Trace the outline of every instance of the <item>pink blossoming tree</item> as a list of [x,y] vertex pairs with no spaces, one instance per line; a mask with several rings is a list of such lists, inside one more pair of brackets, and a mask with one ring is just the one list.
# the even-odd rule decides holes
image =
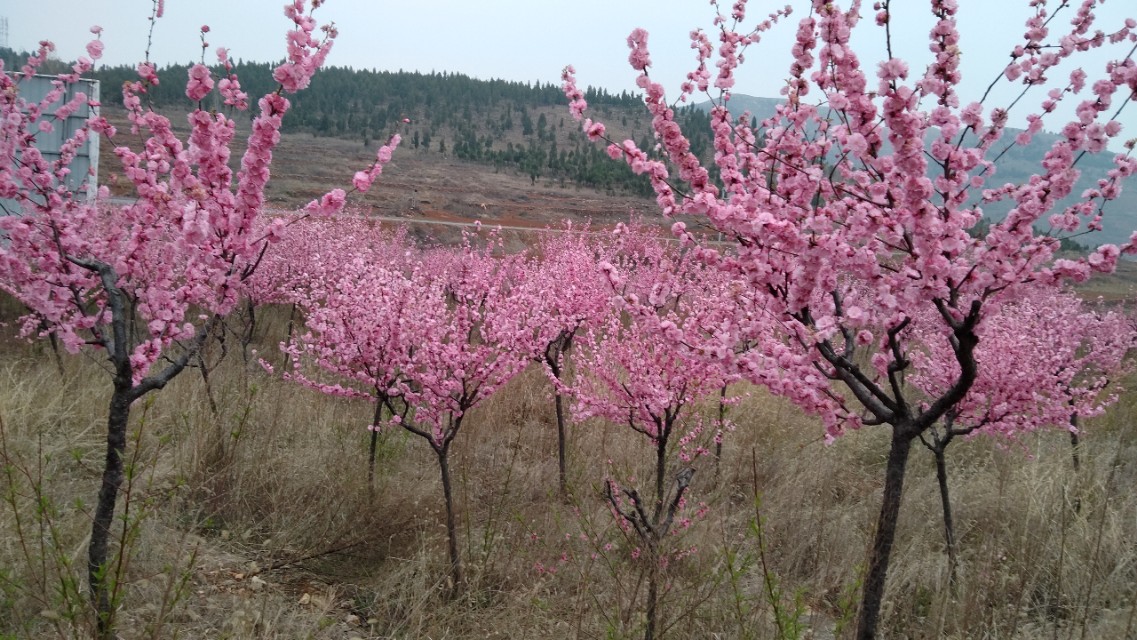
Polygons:
[[436,250],[424,260],[423,275],[432,274],[420,286],[421,302],[428,307],[418,323],[418,345],[404,370],[403,392],[405,401],[402,409],[394,411],[392,422],[427,441],[437,456],[445,500],[452,595],[460,592],[464,586],[448,454],[469,412],[482,403],[534,360],[537,347],[533,342],[533,323],[542,319],[527,296],[518,295],[525,265],[524,256],[495,257],[493,237],[483,250],[473,246],[469,238],[461,250]]
[[567,469],[567,426],[564,397],[570,385],[566,378],[567,357],[579,333],[612,311],[609,304],[611,289],[597,266],[607,249],[606,244],[598,240],[588,226],[576,227],[568,222],[562,230],[547,230],[536,249],[539,259],[529,269],[523,285],[544,320],[534,323],[534,345],[538,348],[537,359],[543,366],[553,386],[554,402],[558,439],[558,486],[562,496],[568,496]]
[[[1076,435],[1078,419],[1099,415],[1118,398],[1117,380],[1125,374],[1125,357],[1136,337],[1127,317],[1119,313],[1090,308],[1074,293],[1039,287],[1029,287],[1022,299],[1006,302],[978,328],[980,341],[975,353],[979,372],[967,395],[919,438],[935,457],[949,567],[950,582],[954,583],[958,564],[946,463],[946,449],[956,438],[982,434],[1012,439],[1045,427],[1067,428]],[[938,397],[945,386],[958,377],[957,364],[946,351],[949,343],[940,336],[923,334],[924,324],[917,320],[912,328],[914,342],[927,347],[912,349],[913,369],[918,372],[907,381],[927,397]]]
[[377,441],[384,410],[402,403],[402,368],[407,365],[420,336],[415,330],[423,300],[418,284],[424,281],[422,275],[414,272],[418,251],[407,243],[404,230],[390,232],[359,218],[343,216],[332,219],[317,219],[290,225],[266,265],[279,279],[261,282],[267,291],[278,291],[273,297],[291,302],[301,312],[308,330],[280,345],[291,365],[285,367],[283,376],[327,394],[351,398],[366,398],[375,404],[368,455],[368,487],[373,488]]
[[[36,73],[54,47],[46,41],[22,69],[0,69],[0,197],[7,201],[0,222],[0,287],[32,309],[22,329],[28,337],[57,336],[69,351],[88,349],[104,354],[113,384],[108,409],[106,457],[88,551],[88,581],[99,637],[114,638],[114,618],[120,586],[111,582],[108,570],[109,546],[117,496],[123,482],[126,430],[133,402],[162,387],[189,365],[225,315],[236,305],[268,239],[257,223],[282,120],[290,104],[283,94],[303,88],[327,55],[336,34],[333,27],[322,27],[322,36],[303,1],[297,0],[284,8],[292,27],[288,34],[288,59],[274,72],[281,89],[261,97],[239,173],[235,177],[228,164],[236,123],[227,115],[197,108],[188,115],[190,134],[185,142],[175,136],[169,120],[143,106],[146,90],[160,81],[150,61],[138,65],[140,79],[123,86],[124,103],[133,133],[144,138],[140,149],[114,145],[114,152],[138,197],[128,205],[111,204],[102,189],[96,199],[87,198],[87,176],[70,176],[78,149],[92,136],[105,136],[115,145],[116,131],[104,118],[94,115],[65,142],[57,159],[48,159],[36,147],[37,133],[50,131],[84,103],[97,107],[81,90],[66,104],[61,99],[103,53],[97,38],[71,70],[53,80],[53,89],[38,103],[21,98],[21,86]],[[198,103],[216,88],[227,107],[240,111],[248,102],[232,72],[218,84],[201,64],[191,67],[185,95]],[[311,212],[333,213],[343,200],[344,191],[336,189],[308,207]],[[161,2],[157,2],[153,17],[161,16]]]
[[390,253],[365,242],[334,264],[341,275],[303,303],[309,331],[287,350],[296,358],[290,377],[332,395],[371,398],[376,404],[376,418],[371,430],[398,426],[426,441],[437,457],[444,497],[452,596],[462,591],[464,584],[449,455],[469,412],[482,403],[536,358],[535,327],[544,317],[522,283],[529,263],[522,255],[498,257],[499,243],[492,233],[483,249],[475,246],[472,236],[458,249],[437,248],[419,252],[402,261],[392,260]]
[[[662,87],[651,76],[647,32],[638,29],[628,37],[631,61],[664,159],[655,159],[631,141],[609,141],[609,153],[650,178],[663,214],[692,216],[735,242],[731,253],[700,242],[702,256],[744,279],[753,291],[751,317],[771,313],[784,327],[784,340],[749,330],[745,315],[724,342],[724,353],[741,374],[822,417],[830,438],[866,426],[882,426],[891,432],[881,509],[865,575],[856,638],[875,638],[911,444],[962,402],[981,372],[976,353],[981,323],[1028,282],[1048,286],[1113,268],[1120,253],[1134,247],[1104,245],[1083,259],[1056,258],[1060,236],[1098,227],[1107,205],[1137,168],[1137,161],[1122,153],[1113,158],[1114,169],[1070,207],[1058,205],[1074,189],[1081,157],[1105,153],[1121,131],[1115,116],[1137,88],[1137,65],[1131,55],[1137,20],[1098,27],[1094,0],[1050,6],[1035,0],[1021,40],[1009,47],[1011,62],[993,81],[1018,85],[1020,96],[1009,105],[991,106],[988,96],[960,95],[960,52],[955,0],[932,0],[925,9],[931,22],[926,59],[907,62],[892,54],[892,13],[913,9],[885,0],[873,4],[874,19],[862,20],[862,2],[802,1],[805,15],[798,21],[782,104],[754,130],[746,117],[735,120],[726,107],[744,54],[790,13],[792,6],[761,20],[748,19],[746,0],[739,0],[716,18],[714,31],[691,33],[697,63],[681,90],[680,101],[699,93],[712,98],[713,159],[695,157]],[[903,380],[913,373],[912,342],[906,330],[916,317],[934,318],[957,375],[933,397],[917,398]],[[994,161],[1010,146],[1026,144],[1044,127],[1061,131],[1030,180],[1012,184],[1000,180]],[[587,107],[570,66],[563,74],[571,111],[593,139],[607,139],[603,124],[583,118]],[[1118,45],[1116,58],[1104,66],[1058,76],[1055,66],[1111,45]],[[863,62],[851,42],[860,30],[886,44],[883,60]],[[1008,204],[1009,213],[977,238],[968,235],[992,203]],[[1053,115],[1058,103],[1075,101],[1076,119],[1062,123]],[[1010,115],[1024,116],[1028,129],[1012,138],[1005,131]],[[679,221],[675,233],[690,242],[700,243]]]
[[[579,374],[573,387],[574,413],[579,420],[597,416],[635,431],[648,441],[654,463],[653,490],[645,499],[634,486],[620,486],[613,478],[606,481],[606,498],[623,528],[631,527],[646,549],[647,583],[645,639],[650,640],[659,632],[659,591],[666,554],[664,546],[694,475],[694,460],[709,453],[708,443],[722,435],[706,433],[708,424],[695,413],[695,406],[722,388],[727,375],[721,358],[708,358],[704,352],[707,337],[732,311],[727,274],[705,265],[658,232],[638,225],[630,229],[622,223],[617,229],[616,255],[600,265],[614,295],[614,309],[583,331],[578,358]],[[675,491],[668,491],[669,476],[675,476]]]

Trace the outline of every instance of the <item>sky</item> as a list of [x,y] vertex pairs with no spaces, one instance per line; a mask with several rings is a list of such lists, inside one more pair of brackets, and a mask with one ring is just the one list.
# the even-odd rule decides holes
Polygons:
[[[648,29],[653,60],[652,73],[673,95],[694,61],[688,34],[694,28],[712,29],[714,10],[706,0],[328,0],[315,14],[319,22],[335,21],[340,33],[327,64],[367,69],[459,72],[475,77],[559,84],[560,71],[567,63],[576,66],[579,83],[615,91],[635,90],[635,72],[628,66],[626,36],[635,27]],[[145,51],[152,0],[2,0],[0,18],[8,18],[8,46],[29,51],[43,38],[54,41],[60,58],[69,60],[83,54],[91,24],[103,26],[104,63],[137,63]],[[199,26],[210,25],[208,62],[214,62],[212,50],[224,45],[234,58],[264,61],[282,59],[288,20],[283,16],[283,0],[165,0],[165,13],[155,26],[151,58],[159,63],[196,61],[201,55]],[[958,0],[964,82],[961,92],[964,102],[977,99],[1007,61],[1010,48],[1020,40],[1028,12],[1026,0]],[[750,1],[749,20],[753,22],[789,2],[796,13],[751,49],[734,88],[739,93],[776,98],[786,75],[795,24],[809,8],[804,0]],[[897,0],[893,4],[893,47],[900,57],[907,59],[914,71],[927,63],[928,2]],[[867,15],[853,43],[863,62],[876,62],[883,54],[883,33],[872,21],[871,0],[864,0]],[[1120,24],[1128,15],[1137,16],[1133,0],[1108,0],[1100,11],[1102,29]],[[1117,47],[1085,60],[1092,79],[1110,57],[1124,56]],[[1124,137],[1137,137],[1137,108],[1134,104],[1123,117]],[[1018,108],[1013,124],[1029,112]]]

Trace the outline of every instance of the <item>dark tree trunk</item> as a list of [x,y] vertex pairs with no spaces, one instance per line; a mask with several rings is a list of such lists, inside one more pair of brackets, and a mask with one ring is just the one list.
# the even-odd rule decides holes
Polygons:
[[461,561],[458,548],[458,535],[454,510],[451,479],[448,461],[448,445],[436,449],[439,462],[443,487],[446,512],[446,525],[448,536],[448,545],[450,564],[450,574],[452,583],[451,592],[452,599],[462,592],[463,584]]
[[[558,438],[558,487],[562,498],[568,497],[567,480],[567,427],[562,395],[559,386],[555,385],[554,392],[554,401]],[[569,347],[571,337],[563,333],[558,338],[547,346],[544,355],[545,363],[548,367],[550,372],[559,384],[562,380],[561,356],[566,353]]]
[[123,470],[126,442],[126,435],[132,397],[130,379],[122,380],[120,375],[116,380],[109,407],[107,441],[104,470],[99,491],[88,551],[88,576],[90,595],[97,617],[97,638],[110,640],[114,637],[114,605],[111,600],[109,579],[108,550],[117,496],[123,482]]
[[656,631],[658,614],[657,610],[660,561],[658,548],[653,544],[649,551],[649,560],[650,564],[648,578],[648,590],[646,606],[646,625],[644,640],[654,640],[656,636]]
[[378,434],[377,430],[372,429],[370,436],[368,462],[368,467],[367,480],[369,493],[374,492],[374,473],[377,445]]
[[663,511],[663,507],[665,499],[664,490],[666,466],[666,457],[667,441],[666,434],[657,440],[656,453],[656,483],[655,506],[652,516],[657,524],[660,520]]
[[656,487],[655,504],[652,516],[650,537],[647,541],[648,545],[648,560],[651,564],[648,574],[648,592],[646,606],[647,625],[644,640],[654,640],[656,631],[658,614],[657,609],[660,562],[660,550],[662,539],[665,534],[663,522],[666,497],[664,493],[668,437],[671,429],[670,420],[665,420],[660,427],[660,435],[656,441]]
[[901,503],[905,472],[912,441],[916,436],[912,429],[894,427],[887,463],[884,489],[881,510],[872,547],[868,570],[865,580],[856,634],[857,640],[875,640],[891,551],[894,542]]
[[1070,435],[1072,462],[1075,478],[1074,488],[1075,494],[1073,504],[1075,514],[1080,514],[1081,508],[1081,487],[1077,480],[1080,469],[1080,452],[1081,454],[1079,434],[1077,430],[1078,426],[1078,413],[1073,413],[1070,418],[1070,424],[1072,428]]
[[382,419],[382,409],[383,405],[381,401],[377,399],[373,425],[370,436],[367,479],[369,495],[373,496],[374,490],[374,473],[377,447],[378,431],[378,427]]
[[953,589],[956,585],[958,561],[954,535],[954,528],[947,476],[945,454],[945,447],[941,446],[933,449],[936,462],[937,477],[940,493],[943,516],[944,532],[949,564],[949,583]]
[[717,485],[719,481],[721,473],[722,447],[722,441],[725,432],[726,396],[729,385],[724,385],[720,390],[720,396],[718,410],[718,418],[719,432],[716,439],[714,456],[715,476],[715,484]]
[[558,439],[558,470],[559,490],[562,497],[568,496],[567,478],[566,429],[562,395],[557,391],[554,398],[557,425]]
[[159,373],[152,373],[136,384],[133,378],[134,372],[130,357],[130,338],[134,303],[117,285],[118,276],[108,264],[69,257],[72,263],[98,274],[106,295],[110,319],[109,325],[93,331],[95,343],[105,348],[114,371],[113,388],[108,410],[107,446],[102,477],[88,547],[88,579],[89,593],[96,615],[96,637],[100,640],[113,640],[115,603],[110,586],[108,552],[117,497],[124,480],[124,463],[127,430],[131,404],[151,391],[160,390],[186,367],[191,360],[199,354],[207,339],[219,325],[220,317],[215,315],[211,321],[199,329],[195,338],[179,357],[170,361]]
[[606,498],[617,516],[633,526],[640,539],[646,547],[647,576],[648,588],[646,603],[646,617],[645,640],[654,640],[658,625],[659,611],[658,602],[662,568],[661,563],[663,543],[667,538],[676,513],[682,504],[683,496],[689,486],[694,472],[694,468],[685,468],[676,477],[676,489],[665,512],[661,506],[652,516],[648,516],[642,504],[641,498],[635,489],[618,489],[631,500],[631,508],[625,508],[617,501],[616,494],[618,487],[614,482],[608,481],[605,486]]
[[256,306],[251,298],[247,300],[247,321],[246,330],[241,340],[243,362],[247,364],[249,360],[249,348],[254,338],[255,334],[257,321],[256,314]]
[[1072,450],[1072,462],[1075,473],[1079,472],[1080,468],[1080,444],[1079,435],[1077,431],[1078,425],[1078,413],[1073,413],[1070,418],[1070,424],[1073,430],[1069,431]]
[[[291,347],[294,329],[296,310],[297,306],[294,302],[290,307],[290,312],[287,325],[285,345],[286,349]],[[288,370],[291,360],[290,354],[286,351],[284,366],[285,370]]]
[[[197,355],[198,366],[205,389],[208,404],[210,408],[211,415],[218,426],[219,432],[221,429],[221,422],[219,419],[219,409],[214,395],[210,378],[210,368],[206,361],[206,357],[204,353],[199,352]],[[223,439],[220,446],[225,447]]]
[[49,341],[53,354],[57,370],[61,377],[65,374],[64,366],[59,347],[57,335],[53,332],[49,334]]

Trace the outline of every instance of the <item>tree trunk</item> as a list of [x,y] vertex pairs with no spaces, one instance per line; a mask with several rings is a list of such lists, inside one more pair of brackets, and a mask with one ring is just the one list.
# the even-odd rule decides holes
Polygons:
[[933,450],[936,462],[937,478],[939,486],[943,516],[945,540],[949,562],[949,585],[954,589],[956,585],[958,561],[954,536],[954,526],[948,486],[944,446]]
[[373,497],[374,489],[374,472],[376,456],[378,432],[378,427],[382,419],[382,402],[376,399],[376,408],[370,436],[367,479],[369,496]]
[[655,640],[658,614],[657,610],[659,573],[660,565],[658,546],[652,540],[648,559],[651,563],[648,574],[648,592],[646,606],[646,626],[644,640]]
[[724,385],[720,390],[720,397],[718,409],[718,424],[719,432],[716,439],[714,456],[715,476],[715,483],[717,487],[721,475],[722,441],[725,432],[726,398],[728,385]]
[[290,307],[290,312],[287,325],[285,347],[285,354],[284,369],[288,371],[291,361],[291,356],[287,349],[291,347],[294,329],[295,318],[297,305],[294,302]]
[[242,348],[242,357],[245,364],[249,363],[249,347],[254,339],[257,321],[256,314],[256,306],[250,297],[247,301],[247,321],[246,330],[241,340]]
[[89,593],[96,616],[96,637],[100,640],[113,640],[115,604],[110,585],[108,550],[118,493],[124,481],[124,463],[127,430],[132,402],[152,391],[161,389],[185,368],[192,358],[200,352],[207,338],[216,328],[220,318],[215,315],[209,324],[200,328],[197,335],[181,356],[171,361],[160,373],[149,375],[136,385],[133,380],[134,373],[130,358],[129,340],[132,312],[128,314],[123,292],[116,285],[117,276],[110,266],[102,263],[72,259],[74,263],[99,274],[107,299],[111,320],[107,329],[113,338],[100,331],[94,333],[98,343],[106,349],[114,369],[113,388],[108,410],[107,445],[103,473],[88,546],[88,573]]
[[899,427],[893,427],[892,441],[887,461],[885,482],[881,509],[869,562],[868,572],[865,580],[856,634],[857,640],[875,640],[891,551],[893,546],[901,503],[903,485],[909,453],[915,434]]
[[370,435],[367,481],[369,493],[373,493],[374,489],[374,471],[376,455],[378,432],[373,428]]
[[648,575],[647,620],[647,626],[645,630],[645,640],[654,640],[656,631],[658,614],[657,610],[658,588],[660,565],[660,549],[662,542],[662,536],[659,529],[663,520],[665,497],[664,490],[666,466],[667,440],[670,430],[670,425],[661,425],[661,432],[656,442],[656,496],[650,535],[653,539],[648,540],[649,548],[649,560],[651,564]]
[[104,640],[111,640],[114,636],[114,605],[111,601],[108,574],[108,550],[117,496],[123,482],[123,470],[126,442],[126,435],[131,403],[130,381],[116,378],[108,413],[107,446],[102,479],[97,502],[88,551],[88,576],[90,596],[97,616],[97,638]]
[[57,335],[53,332],[48,334],[50,346],[52,350],[57,370],[61,377],[64,376],[65,372],[64,366],[60,351]]
[[[198,352],[197,357],[198,365],[205,389],[208,404],[211,412],[211,416],[218,425],[220,431],[219,409],[214,395],[210,378],[210,372],[204,353]],[[222,448],[225,444],[222,440]]]
[[558,468],[559,490],[562,497],[568,496],[567,483],[566,436],[566,429],[563,405],[563,398],[559,391],[556,391],[554,399],[558,434]]
[[1080,514],[1081,510],[1081,487],[1078,481],[1078,477],[1080,469],[1080,454],[1081,452],[1079,434],[1077,430],[1078,426],[1078,415],[1075,411],[1070,418],[1070,424],[1072,428],[1070,435],[1072,462],[1075,477],[1074,490],[1075,494],[1073,504],[1075,514]]
[[[558,479],[560,495],[564,498],[568,496],[567,481],[566,425],[562,394],[560,393],[559,386],[555,385],[554,392],[554,400],[558,439]],[[558,356],[564,353],[567,347],[563,336],[547,348],[545,354],[545,361],[557,383],[561,382],[562,370],[558,361]]]
[[663,435],[657,439],[656,446],[656,489],[654,510],[652,516],[655,525],[661,522],[665,499],[664,488],[665,480],[667,439],[665,430]]
[[1075,473],[1079,472],[1080,468],[1080,446],[1079,433],[1077,432],[1078,424],[1078,413],[1073,413],[1070,418],[1070,424],[1073,429],[1069,432],[1072,449],[1072,462]]
[[451,598],[457,597],[462,591],[463,583],[461,562],[458,549],[458,535],[454,510],[450,472],[448,462],[448,446],[436,449],[440,467],[446,510],[446,525],[448,536],[448,544],[450,563],[450,572],[452,584],[451,591]]

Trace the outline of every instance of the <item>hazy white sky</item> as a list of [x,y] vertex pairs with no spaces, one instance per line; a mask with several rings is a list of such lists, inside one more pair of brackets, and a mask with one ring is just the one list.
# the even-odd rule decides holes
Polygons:
[[[329,0],[315,14],[321,22],[334,21],[341,32],[328,64],[383,70],[451,71],[478,77],[557,83],[563,65],[575,64],[581,85],[601,86],[613,91],[634,90],[634,74],[627,64],[626,36],[635,26],[648,29],[654,62],[653,75],[674,91],[694,60],[687,35],[694,27],[712,28],[713,10],[706,0]],[[41,38],[55,41],[61,58],[72,59],[82,54],[92,24],[102,25],[106,63],[133,63],[143,58],[151,0],[2,0],[0,16],[8,19],[10,47],[30,50]],[[289,25],[282,12],[283,0],[165,0],[165,16],[157,23],[151,57],[159,63],[196,60],[200,56],[199,25],[210,25],[208,63],[216,46],[229,47],[233,56],[247,60],[276,60],[284,56],[284,34]],[[959,0],[966,99],[977,98],[1006,62],[1009,49],[1022,37],[1027,0]],[[789,2],[798,12],[750,52],[734,91],[754,95],[775,97],[787,72],[794,25],[809,7],[803,0],[751,0],[748,11],[753,19]],[[927,60],[928,3],[917,0],[894,1],[894,49],[918,71]],[[872,24],[871,0],[865,0],[867,17],[857,41],[863,62],[880,58],[882,31]],[[1108,0],[1100,12],[1102,29],[1110,30],[1130,15],[1137,17],[1137,4],[1131,0]],[[1124,116],[1125,136],[1137,136],[1137,104]],[[1107,56],[1100,55],[1086,66],[1091,78],[1096,78]],[[1112,56],[1122,56],[1120,47],[1112,48]]]

